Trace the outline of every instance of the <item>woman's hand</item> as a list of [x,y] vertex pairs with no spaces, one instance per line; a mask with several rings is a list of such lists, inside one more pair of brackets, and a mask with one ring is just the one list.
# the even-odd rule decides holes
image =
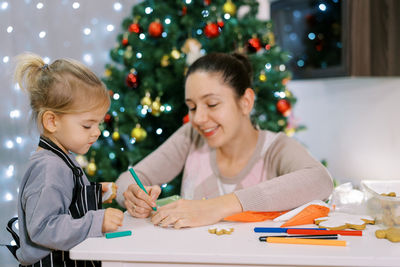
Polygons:
[[164,227],[172,226],[175,228],[194,227],[213,224],[218,222],[227,216],[241,212],[242,208],[240,202],[234,194],[229,194],[217,198],[206,200],[188,200],[182,199],[159,208],[152,218],[152,223]]
[[152,207],[156,207],[155,201],[161,193],[161,189],[158,185],[152,186],[144,186],[149,195],[144,192],[137,184],[131,184],[123,194],[125,199],[124,204],[128,211],[133,217],[144,218],[148,217],[151,213]]

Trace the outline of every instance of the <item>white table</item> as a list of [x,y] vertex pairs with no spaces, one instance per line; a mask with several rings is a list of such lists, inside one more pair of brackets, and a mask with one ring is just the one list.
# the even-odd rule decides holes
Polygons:
[[120,230],[132,230],[132,236],[110,239],[102,238],[89,238],[70,250],[70,258],[80,260],[102,260],[102,267],[159,266],[219,266],[224,265],[233,266],[373,266],[377,267],[400,266],[400,243],[392,243],[387,240],[382,240],[375,238],[374,233],[378,227],[374,225],[368,225],[362,237],[352,236],[343,236],[339,238],[349,241],[346,247],[279,244],[260,242],[257,237],[267,234],[254,233],[254,227],[262,227],[279,226],[279,224],[269,221],[257,223],[240,223],[222,222],[216,225],[218,228],[233,227],[235,231],[230,235],[217,235],[208,233],[209,226],[176,230],[172,228],[164,228],[153,226],[148,219],[137,219],[125,214],[124,223]]

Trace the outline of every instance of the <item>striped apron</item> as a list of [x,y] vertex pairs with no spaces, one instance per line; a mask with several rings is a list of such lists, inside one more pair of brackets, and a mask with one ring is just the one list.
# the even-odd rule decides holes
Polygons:
[[[69,213],[75,220],[82,217],[90,210],[96,210],[101,209],[101,196],[102,192],[100,183],[92,183],[89,185],[85,185],[83,181],[83,172],[81,168],[75,165],[71,159],[56,145],[48,139],[40,136],[39,148],[40,147],[51,151],[61,158],[71,169],[73,173],[74,184],[75,184],[73,191],[73,198],[69,208]],[[38,267],[57,267],[74,266],[100,267],[101,263],[98,261],[77,261],[69,259],[69,251],[52,250],[50,254],[33,264],[27,266]],[[12,228],[12,224],[18,219],[14,218],[8,222],[7,229],[12,235],[16,243],[14,246],[8,245],[7,247],[16,258],[16,252],[20,245],[19,242],[19,237]]]

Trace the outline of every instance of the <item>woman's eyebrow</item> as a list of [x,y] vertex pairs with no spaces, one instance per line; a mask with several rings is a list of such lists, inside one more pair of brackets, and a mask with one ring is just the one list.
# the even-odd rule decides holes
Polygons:
[[[218,97],[218,95],[213,93],[211,93],[209,94],[204,95],[200,98],[203,99],[210,97]],[[185,100],[186,102],[189,101],[193,102],[193,100],[189,98],[186,98]]]

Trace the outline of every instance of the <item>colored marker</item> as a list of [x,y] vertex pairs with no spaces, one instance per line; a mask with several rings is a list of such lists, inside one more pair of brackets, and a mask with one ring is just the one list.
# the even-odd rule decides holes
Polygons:
[[303,229],[320,230],[326,230],[326,228],[291,228],[273,227],[255,227],[254,230],[254,232],[265,233],[287,233],[288,229]]
[[338,235],[334,235],[336,234],[332,235],[291,235],[293,236],[285,235],[265,236],[261,236],[259,237],[259,241],[267,242],[267,238],[272,237],[289,238],[296,238],[319,239],[338,239]]
[[128,236],[132,235],[132,233],[129,229],[128,231],[124,231],[108,233],[105,234],[105,237],[108,239],[121,237]]
[[346,241],[344,240],[333,240],[319,239],[295,238],[275,237],[268,237],[266,241],[266,242],[271,243],[293,244],[317,245],[338,246],[346,246]]
[[290,234],[296,234],[313,235],[317,235],[336,234],[350,236],[362,236],[362,231],[356,230],[321,230],[303,229],[288,229],[287,233]]
[[[145,193],[149,195],[145,188],[139,179],[137,175],[134,171],[133,168],[129,168],[129,170],[134,179],[139,186]],[[152,207],[152,208],[155,212],[157,209],[156,207]]]

